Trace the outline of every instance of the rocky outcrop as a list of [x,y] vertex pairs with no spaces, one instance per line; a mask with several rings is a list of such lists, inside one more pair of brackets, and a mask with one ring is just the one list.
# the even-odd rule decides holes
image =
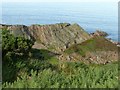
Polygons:
[[96,30],[96,32],[92,33],[91,34],[92,37],[98,36],[102,36],[105,37],[109,35],[105,32],[104,31]]
[[69,61],[81,61],[85,63],[103,64],[106,64],[112,62],[118,61],[118,51],[120,47],[117,47],[117,45],[111,42],[105,38],[103,37],[94,37],[90,39],[85,41],[86,42],[82,42],[81,44],[74,45],[71,47],[67,49],[66,49],[65,53],[62,54],[59,58],[60,60]]
[[28,27],[24,25],[2,25],[1,23],[0,28],[0,29],[4,29],[8,30],[13,34],[16,36],[22,36],[29,39],[32,39],[32,37],[29,31],[28,32]]
[[[77,24],[61,23],[57,24],[43,25],[33,25],[29,26],[21,25],[0,25],[0,29],[6,29],[8,30],[16,36],[22,36],[26,38],[34,40],[35,42],[33,46],[33,48],[42,49],[46,49],[52,52],[59,54],[59,55],[55,56],[60,60],[67,61],[81,61],[87,63],[104,64],[118,60],[118,48],[120,47],[116,47],[120,44],[111,41],[105,38],[108,34],[105,32],[97,30],[95,33],[89,34],[81,27]],[[65,52],[67,51],[68,53]]]
[[88,52],[87,51],[86,56],[82,56],[82,55],[76,53],[68,54],[63,53],[63,54],[58,57],[60,61],[61,60],[71,62],[79,62],[80,61],[85,63],[88,64],[92,63],[93,64],[105,64],[113,62],[117,61],[116,62],[118,61],[118,52],[116,51],[97,51],[95,52]]
[[35,40],[36,42],[34,46],[33,47],[33,48],[37,48],[41,49],[39,48],[49,49],[55,52],[59,52],[63,51],[67,48],[74,44],[77,44],[82,42],[90,38],[90,35],[86,32],[77,24],[72,24],[72,25],[68,23],[59,23],[59,24],[43,25],[33,25],[29,26],[21,25],[2,25],[2,28],[6,28],[6,29],[11,31],[15,36],[23,36],[30,39],[31,38]]

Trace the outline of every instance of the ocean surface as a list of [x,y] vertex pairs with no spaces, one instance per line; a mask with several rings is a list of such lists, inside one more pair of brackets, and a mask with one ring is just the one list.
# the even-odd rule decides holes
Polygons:
[[101,30],[106,32],[109,34],[109,38],[111,38],[114,40],[118,41],[118,7],[117,3],[103,3],[105,2],[99,3],[94,2],[86,3],[51,3],[53,2],[47,3],[33,3],[28,2],[30,3],[2,3],[2,23],[5,24],[20,24],[25,25],[38,24],[47,24],[64,23],[64,22],[71,23],[77,23],[82,27],[88,32],[90,33],[95,31],[97,30]]

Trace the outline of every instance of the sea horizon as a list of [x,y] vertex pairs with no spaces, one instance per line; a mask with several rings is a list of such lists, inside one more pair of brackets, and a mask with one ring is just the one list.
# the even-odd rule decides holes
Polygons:
[[99,3],[95,2],[89,3],[90,2],[74,3],[68,2],[70,3],[64,2],[65,3],[47,2],[38,3],[28,2],[30,3],[23,2],[25,3],[19,2],[20,3],[16,2],[16,3],[9,2],[7,3],[2,3],[2,24],[10,24],[15,25],[17,24],[22,25],[26,25],[28,26],[34,24],[46,24],[65,23],[72,23],[70,24],[76,23],[78,24],[85,30],[89,33],[96,32],[94,31],[99,30],[107,32],[109,34],[108,38],[110,38],[116,41],[118,41],[118,15],[116,3],[111,3],[103,2]]

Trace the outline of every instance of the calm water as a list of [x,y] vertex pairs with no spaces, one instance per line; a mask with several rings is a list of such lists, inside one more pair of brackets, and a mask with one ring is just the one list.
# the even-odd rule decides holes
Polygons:
[[94,30],[98,29],[102,30],[106,32],[110,35],[109,37],[115,40],[119,39],[118,38],[118,8],[117,3],[3,3],[2,6],[3,13],[2,14],[2,23],[7,24],[23,24],[27,25],[36,24],[51,24],[63,22],[73,23],[77,23],[85,29],[86,31],[91,32],[96,31]]

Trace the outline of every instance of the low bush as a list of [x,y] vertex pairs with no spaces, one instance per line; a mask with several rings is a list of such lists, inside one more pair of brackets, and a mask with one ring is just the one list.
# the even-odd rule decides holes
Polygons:
[[[51,68],[47,68],[39,71],[33,70],[31,70],[30,74],[23,72],[23,73],[19,78],[18,76],[17,80],[12,83],[7,83],[9,82],[4,83],[3,86],[5,88],[117,88],[118,86],[118,65],[116,64],[110,64],[102,66],[90,66],[84,65],[80,63],[67,63],[63,66],[68,68],[64,68],[64,70],[59,70],[59,72],[56,70],[52,70]],[[114,65],[114,69],[113,67]],[[59,65],[58,66],[59,68]],[[71,68],[72,67],[74,68]],[[67,71],[69,72],[66,72]]]
[[23,37],[15,37],[12,33],[11,35],[9,30],[2,30],[2,50],[3,60],[7,59],[7,60],[11,58],[12,56],[19,55],[27,55],[30,51],[32,47],[32,45],[35,43],[33,41],[26,39]]

